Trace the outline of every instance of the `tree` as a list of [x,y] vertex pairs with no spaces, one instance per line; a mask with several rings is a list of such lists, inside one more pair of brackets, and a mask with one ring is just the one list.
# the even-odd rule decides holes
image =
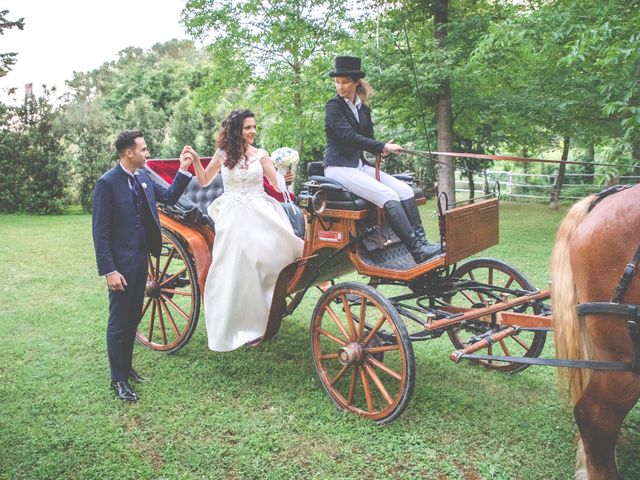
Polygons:
[[20,205],[20,209],[29,213],[46,214],[61,214],[64,204],[64,199],[68,168],[64,160],[64,150],[60,141],[62,134],[62,126],[60,120],[60,112],[55,109],[50,99],[52,92],[45,88],[44,96],[38,97],[33,96],[26,99],[24,106],[18,107],[16,113],[19,122],[17,131],[19,131],[18,149],[15,154],[17,168],[22,174],[23,185]]
[[111,121],[103,109],[99,98],[87,103],[76,103],[69,106],[65,113],[65,142],[70,155],[73,160],[73,169],[77,176],[78,191],[80,203],[85,211],[91,211],[92,205],[92,195],[95,184],[102,174],[115,165],[116,161],[115,148],[113,144],[113,135],[110,128]]
[[246,60],[229,65],[228,75],[241,86],[246,80],[255,84],[254,101],[269,117],[267,121],[270,137],[293,138],[297,149],[303,159],[305,152],[306,131],[318,127],[318,92],[323,90],[325,80],[319,73],[328,71],[333,53],[333,47],[344,35],[342,23],[346,15],[346,3],[338,0],[323,0],[312,2],[301,0],[190,0],[183,12],[183,20],[189,32],[200,38],[212,37],[212,51],[216,53],[215,61],[225,63],[224,58],[236,59],[246,54]]
[[205,114],[194,105],[191,98],[185,97],[177,103],[175,109],[168,126],[167,134],[162,151],[162,156],[168,158],[177,158],[184,145],[190,145],[197,151],[204,155],[212,156],[215,151],[215,143],[214,138],[216,125],[220,119],[214,119],[211,115]]
[[16,116],[16,108],[0,103],[0,169],[3,173],[3,178],[0,188],[0,212],[14,212],[19,210],[22,202],[24,186],[22,164],[17,156],[20,145],[20,131]]
[[130,129],[133,130],[141,130],[144,134],[145,141],[152,156],[159,156],[162,149],[162,145],[165,135],[165,116],[162,112],[155,109],[151,99],[145,95],[140,96],[131,100],[125,109],[123,118],[120,123],[118,130]]
[[[24,30],[24,17],[14,21],[8,19],[9,10],[0,10],[0,35],[4,35],[4,31],[16,28],[20,30]],[[6,76],[16,62],[17,53],[13,52],[9,52],[7,53],[0,53],[0,77]]]

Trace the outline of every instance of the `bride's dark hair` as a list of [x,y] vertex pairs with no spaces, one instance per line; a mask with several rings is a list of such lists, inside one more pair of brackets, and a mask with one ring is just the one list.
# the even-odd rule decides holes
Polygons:
[[241,158],[245,156],[246,151],[242,134],[244,121],[247,118],[255,118],[254,113],[247,109],[233,110],[222,123],[217,135],[217,140],[216,144],[218,148],[225,151],[226,157],[224,164],[229,169],[234,168]]

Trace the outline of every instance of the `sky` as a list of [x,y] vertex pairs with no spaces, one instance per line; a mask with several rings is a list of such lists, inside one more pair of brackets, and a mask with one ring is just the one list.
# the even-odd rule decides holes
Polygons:
[[0,37],[0,53],[18,52],[17,62],[7,76],[0,78],[0,101],[8,101],[7,88],[18,87],[18,98],[23,99],[25,84],[32,83],[36,95],[42,94],[42,84],[63,88],[65,80],[71,80],[74,71],[87,71],[97,68],[105,62],[116,58],[119,51],[130,46],[147,49],[156,43],[176,38],[181,39],[189,38],[180,24],[180,13],[187,0],[0,0],[0,10],[9,10],[8,19],[13,21],[24,16],[25,24],[24,30],[13,29],[7,30]]

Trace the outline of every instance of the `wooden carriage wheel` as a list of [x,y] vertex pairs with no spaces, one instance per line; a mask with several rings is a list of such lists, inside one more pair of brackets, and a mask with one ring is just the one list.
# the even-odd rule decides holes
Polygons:
[[171,353],[176,352],[186,344],[191,337],[196,327],[200,308],[200,292],[198,286],[195,265],[183,241],[173,233],[162,228],[162,249],[159,259],[149,256],[149,269],[141,320],[136,335],[138,341],[151,349]]
[[415,372],[413,349],[405,326],[393,305],[382,295],[370,286],[354,282],[347,282],[332,286],[321,296],[314,310],[311,323],[311,337],[312,355],[317,374],[326,392],[337,407],[357,414],[381,424],[387,423],[398,417],[407,406],[413,391]]
[[[494,286],[531,291],[536,289],[523,274],[513,267],[504,262],[493,259],[474,259],[460,266],[453,272],[452,277],[467,279]],[[517,356],[538,357],[544,346],[547,332],[541,331],[522,331],[516,336],[508,337],[487,348],[476,352],[480,354],[506,356]],[[466,347],[472,337],[490,330],[493,326],[487,321],[476,320],[468,322],[463,325],[457,325],[447,331],[452,342],[457,349],[462,349]],[[469,290],[462,290],[453,297],[444,300],[456,306],[478,308],[505,300],[490,298],[484,294]],[[495,370],[514,373],[529,368],[526,364],[473,360],[484,367]],[[523,306],[513,310],[522,313],[540,313],[540,308]]]

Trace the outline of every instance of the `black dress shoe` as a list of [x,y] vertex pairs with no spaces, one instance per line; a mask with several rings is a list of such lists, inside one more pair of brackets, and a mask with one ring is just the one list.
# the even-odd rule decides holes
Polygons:
[[126,381],[118,381],[116,382],[112,382],[112,387],[116,393],[119,399],[124,401],[131,402],[136,402],[138,399],[138,397]]
[[129,378],[135,382],[140,383],[144,382],[148,380],[148,378],[141,375],[136,372],[135,370],[131,369],[129,372]]

